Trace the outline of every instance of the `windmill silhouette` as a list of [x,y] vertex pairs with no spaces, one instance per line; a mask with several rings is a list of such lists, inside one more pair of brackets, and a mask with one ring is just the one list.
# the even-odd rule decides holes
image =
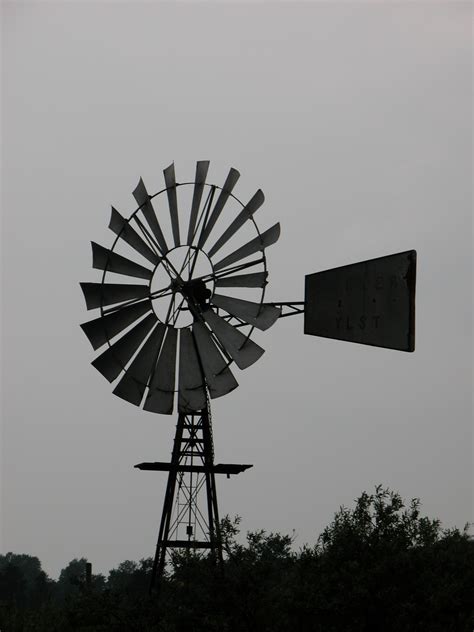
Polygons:
[[264,302],[268,274],[265,250],[277,241],[281,231],[278,223],[260,232],[254,217],[264,202],[263,192],[259,189],[245,205],[232,193],[241,174],[232,167],[222,187],[207,183],[209,161],[198,161],[194,181],[176,183],[174,163],[164,170],[165,188],[150,196],[141,178],[133,194],[139,207],[126,219],[113,207],[109,227],[116,236],[110,249],[92,242],[93,267],[102,271],[101,281],[81,283],[88,309],[100,310],[100,316],[80,325],[95,350],[102,350],[91,364],[114,385],[113,394],[149,412],[170,415],[177,406],[178,417],[171,461],[137,464],[137,469],[169,472],[150,586],[150,591],[160,582],[169,548],[207,549],[222,564],[222,549],[215,474],[235,475],[253,466],[248,464],[215,464],[210,400],[227,394],[239,386],[233,372],[251,367],[265,351],[251,339],[254,329],[266,330],[283,317],[304,313],[304,333],[406,351],[414,351],[416,252],[408,251],[305,276],[305,301]]

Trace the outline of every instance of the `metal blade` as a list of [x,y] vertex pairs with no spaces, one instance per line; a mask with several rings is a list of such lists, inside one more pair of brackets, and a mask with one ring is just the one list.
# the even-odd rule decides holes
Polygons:
[[259,251],[263,251],[267,247],[275,243],[278,239],[280,235],[280,224],[277,223],[266,231],[229,255],[213,266],[215,271],[219,270]]
[[93,254],[93,268],[113,272],[124,275],[147,279],[151,279],[154,272],[110,250],[105,248],[94,242],[91,242]]
[[187,244],[191,245],[193,240],[196,223],[200,205],[209,166],[209,161],[197,161],[195,181],[189,227],[188,229]]
[[133,193],[135,199],[140,207],[143,214],[158,243],[162,253],[164,254],[168,251],[168,247],[162,231],[160,227],[149,195],[142,179],[140,178],[139,182]]
[[148,411],[157,413],[170,414],[173,412],[173,406],[175,382],[177,339],[177,330],[172,327],[167,327],[166,336],[158,360],[155,371],[152,377],[148,393],[143,408]]
[[91,343],[94,349],[97,349],[134,322],[143,315],[152,310],[151,300],[144,301],[127,307],[120,308],[116,311],[103,317],[102,316],[87,322],[80,325],[86,335]]
[[176,184],[174,163],[173,163],[163,171],[167,190],[171,222],[174,241],[176,247],[180,246],[180,238],[179,225],[178,210],[176,188]]
[[156,253],[151,250],[151,249],[140,236],[121,215],[113,206],[112,208],[111,217],[109,224],[109,228],[117,235],[153,264],[156,265],[159,263],[160,259]]
[[221,236],[209,251],[209,257],[212,257],[242,226],[247,220],[251,218],[256,211],[261,207],[265,199],[263,192],[259,189],[231,224]]
[[212,212],[208,220],[201,233],[198,245],[199,249],[203,246],[223,209],[235,185],[240,177],[240,173],[233,168],[231,168]]
[[124,375],[117,385],[113,392],[116,395],[129,402],[139,406],[142,400],[147,385],[155,367],[163,338],[167,327],[161,323],[158,323],[126,371]]
[[281,314],[281,309],[270,305],[256,303],[222,295],[214,294],[211,300],[212,304],[223,309],[232,315],[262,330],[266,330],[274,324]]
[[202,315],[212,331],[216,336],[225,350],[234,361],[240,369],[244,369],[256,362],[265,351],[218,315],[213,312],[211,308],[202,312]]
[[201,410],[206,407],[206,394],[204,384],[204,378],[196,348],[191,331],[186,328],[180,330],[179,382],[178,410],[181,413],[189,413]]
[[230,370],[227,363],[222,356],[213,340],[209,331],[203,323],[195,321],[192,327],[192,330],[205,376],[211,398],[223,396],[237,387],[238,383]]
[[252,273],[240,275],[222,277],[215,280],[215,285],[219,287],[238,287],[259,288],[263,288],[267,283],[268,272],[259,272],[255,273]]
[[124,370],[127,363],[136,351],[157,320],[155,314],[149,314],[146,318],[141,321],[116,342],[109,347],[99,356],[91,364],[111,382]]
[[144,298],[149,295],[149,286],[136,284],[117,284],[95,283],[84,282],[80,284],[82,290],[85,298],[88,310],[97,308],[104,306],[129,300]]
[[415,343],[415,297],[416,275],[416,252],[412,250],[357,263],[305,276],[305,300],[304,333],[314,335],[403,351],[414,351]]

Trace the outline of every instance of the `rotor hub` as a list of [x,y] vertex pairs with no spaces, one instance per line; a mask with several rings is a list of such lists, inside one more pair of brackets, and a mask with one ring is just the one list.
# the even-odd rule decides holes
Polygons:
[[199,279],[191,280],[183,284],[180,290],[185,297],[192,302],[197,304],[203,307],[208,301],[212,294],[211,290],[207,288],[207,287],[204,281]]
[[208,305],[213,293],[214,285],[212,278],[213,268],[209,258],[203,250],[195,247],[180,246],[176,248],[169,250],[156,267],[150,286],[153,310],[161,322],[172,325],[178,329],[190,326],[194,319],[192,312],[195,307],[204,307]]

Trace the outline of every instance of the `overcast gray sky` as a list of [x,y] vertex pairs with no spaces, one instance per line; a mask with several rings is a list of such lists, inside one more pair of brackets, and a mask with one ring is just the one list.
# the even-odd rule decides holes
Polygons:
[[101,278],[91,267],[90,239],[110,246],[108,223],[111,203],[127,216],[135,207],[131,193],[141,175],[152,192],[163,188],[162,170],[174,159],[178,180],[192,180],[197,159],[212,161],[208,180],[221,185],[231,165],[242,173],[235,193],[245,200],[261,187],[267,199],[257,218],[262,229],[281,221],[281,240],[267,251],[270,270],[268,300],[303,300],[304,274],[411,248],[418,250],[417,337],[414,355],[304,336],[302,317],[286,318],[254,339],[267,350],[260,362],[238,375],[239,389],[212,404],[217,462],[254,463],[253,470],[218,483],[221,514],[241,514],[243,530],[260,528],[296,534],[295,546],[314,541],[339,507],[380,482],[407,497],[421,496],[425,512],[451,527],[472,520],[472,368],[471,95],[471,3],[217,3],[3,2],[3,243],[2,550],[37,554],[53,577],[72,557],[87,556],[102,573],[124,560],[153,554],[165,485],[165,474],[133,471],[134,463],[169,458],[176,419],[147,413],[113,396],[107,382],[90,364],[94,353],[78,325],[89,318],[78,283]]

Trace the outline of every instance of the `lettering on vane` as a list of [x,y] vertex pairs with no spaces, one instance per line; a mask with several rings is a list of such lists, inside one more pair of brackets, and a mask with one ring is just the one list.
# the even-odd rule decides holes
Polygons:
[[393,274],[388,276],[379,275],[374,278],[371,282],[366,279],[356,275],[348,276],[345,281],[345,291],[362,290],[366,291],[371,289],[380,290],[388,289],[392,290],[399,287],[399,280],[397,276]]
[[381,316],[379,315],[374,315],[370,317],[364,314],[357,318],[359,319],[348,316],[344,318],[342,316],[336,317],[335,321],[337,330],[353,331],[355,329],[364,330],[368,327],[372,327],[378,330]]

